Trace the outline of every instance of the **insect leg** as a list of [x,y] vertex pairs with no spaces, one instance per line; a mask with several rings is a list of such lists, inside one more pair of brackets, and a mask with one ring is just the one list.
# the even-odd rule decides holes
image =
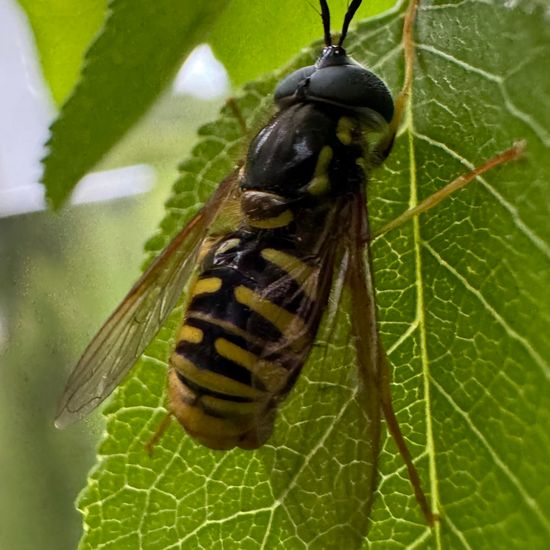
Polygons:
[[379,385],[381,406],[388,430],[393,439],[406,466],[409,478],[415,494],[415,497],[429,525],[433,527],[434,523],[440,519],[439,514],[433,512],[426,496],[422,488],[421,481],[410,452],[400,428],[393,406],[393,402],[391,392],[391,374],[389,362],[380,341],[379,340],[378,351]]
[[172,411],[168,411],[161,421],[156,431],[149,440],[144,446],[146,451],[149,456],[152,456],[155,447],[163,436],[170,424],[172,419],[173,413]]
[[414,22],[418,5],[421,0],[411,0],[408,6],[405,14],[402,41],[404,53],[405,67],[405,74],[403,86],[395,102],[394,114],[387,134],[376,146],[375,155],[373,155],[376,164],[380,164],[387,158],[391,151],[398,130],[401,124],[409,98],[412,84],[415,49],[413,39]]
[[[427,522],[431,527],[439,519],[439,515],[433,512],[422,486],[420,478],[394,412],[391,390],[391,375],[390,366],[379,336],[376,315],[375,297],[371,253],[368,243],[357,237],[360,233],[359,228],[363,225],[362,218],[367,216],[364,202],[358,201],[355,215],[350,225],[355,235],[355,244],[350,245],[350,264],[348,272],[348,280],[353,293],[352,322],[360,377],[366,390],[370,390],[370,400],[374,398],[375,391],[379,406],[385,419],[390,434],[394,440],[405,464],[416,499]],[[353,243],[353,236],[349,241]]]
[[486,162],[467,173],[460,176],[431,195],[414,207],[406,211],[374,233],[373,238],[378,237],[402,225],[413,218],[431,209],[453,193],[463,188],[476,178],[495,167],[508,162],[521,158],[525,148],[525,141],[518,141],[513,146],[489,159]]

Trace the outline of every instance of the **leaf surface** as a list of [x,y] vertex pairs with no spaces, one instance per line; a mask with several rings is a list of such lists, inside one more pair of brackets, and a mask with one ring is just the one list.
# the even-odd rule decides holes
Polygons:
[[107,0],[80,0],[76,2],[69,0],[43,0],[39,2],[32,0],[18,0],[27,16],[34,35],[43,74],[49,86],[54,101],[58,106],[66,99],[78,78],[82,65],[84,54],[91,41],[102,25],[106,12]]
[[[366,519],[374,448],[360,439],[361,417],[355,398],[356,377],[352,350],[348,340],[347,296],[339,309],[335,335],[327,340],[331,327],[323,327],[320,342],[289,399],[282,405],[274,437],[260,452],[212,452],[197,446],[173,424],[150,459],[142,449],[163,416],[166,362],[182,312],[177,310],[112,400],[107,412],[107,432],[99,451],[99,461],[78,504],[86,519],[82,548],[435,548],[545,548],[550,533],[549,442],[549,377],[549,226],[550,72],[540,69],[547,65],[550,30],[544,9],[534,3],[512,8],[498,1],[424,2],[419,12],[415,34],[418,50],[411,107],[391,158],[369,184],[369,206],[374,230],[460,174],[523,138],[529,144],[524,160],[495,169],[424,216],[372,243],[381,334],[394,368],[393,396],[397,414],[426,488],[443,519],[433,530],[424,524],[394,442],[384,435],[370,529]],[[199,144],[183,166],[160,230],[146,247],[151,256],[158,252],[225,175],[243,151],[243,139],[229,109],[216,122],[203,128]],[[398,8],[381,17],[360,24],[347,45],[357,60],[371,66],[396,93],[404,77],[401,46],[402,8]],[[270,93],[280,74],[249,84],[238,102],[251,129],[265,121],[270,108]],[[310,63],[316,49],[297,60],[297,64]]]

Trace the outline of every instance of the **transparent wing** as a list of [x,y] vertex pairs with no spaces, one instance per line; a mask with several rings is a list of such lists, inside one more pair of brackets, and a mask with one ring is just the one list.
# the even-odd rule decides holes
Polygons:
[[349,230],[344,242],[349,261],[345,278],[351,297],[350,316],[352,337],[355,350],[355,361],[358,374],[358,399],[366,417],[373,420],[369,422],[370,438],[377,457],[380,441],[381,389],[381,379],[380,364],[385,355],[379,338],[374,284],[368,239],[369,232],[366,202],[363,194],[358,194],[352,203]]
[[200,246],[211,225],[221,211],[236,195],[236,174],[231,174],[219,187],[207,203],[167,246],[144,273],[118,307],[101,328],[86,349],[70,376],[63,393],[55,423],[58,428],[62,428],[90,413],[111,393],[134,364],[158,331],[180,298],[184,287],[193,271]]
[[374,284],[371,265],[370,250],[368,243],[368,217],[363,195],[358,195],[355,199],[352,209],[350,229],[345,241],[345,245],[350,259],[346,279],[353,297],[351,310],[352,330],[357,356],[357,365],[362,385],[370,394],[377,393],[379,374],[380,359],[383,354],[378,333]]

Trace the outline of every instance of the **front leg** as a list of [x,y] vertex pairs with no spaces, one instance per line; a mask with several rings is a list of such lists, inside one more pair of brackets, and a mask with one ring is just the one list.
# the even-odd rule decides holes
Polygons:
[[387,133],[377,145],[372,155],[372,165],[377,166],[383,163],[389,155],[392,149],[398,131],[404,117],[405,112],[408,106],[412,86],[415,49],[413,38],[414,23],[418,5],[420,0],[411,0],[405,14],[402,41],[402,45],[404,53],[405,71],[403,86],[396,99],[394,114]]

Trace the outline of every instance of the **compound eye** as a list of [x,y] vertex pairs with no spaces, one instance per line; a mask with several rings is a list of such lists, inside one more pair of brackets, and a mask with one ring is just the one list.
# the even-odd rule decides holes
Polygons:
[[310,78],[307,94],[309,98],[324,101],[353,109],[362,108],[369,108],[378,113],[389,123],[393,117],[394,107],[391,94],[382,80],[373,73],[358,65],[345,64],[347,65],[336,65],[324,67],[316,71]]
[[298,89],[304,86],[308,79],[316,70],[316,66],[312,65],[301,68],[295,71],[286,77],[280,82],[275,90],[274,97],[276,102],[292,97]]
[[362,66],[350,60],[344,49],[338,46],[328,46],[323,52],[316,65],[307,66],[295,71],[282,80],[275,90],[274,98],[281,107],[290,100],[328,103],[352,110],[369,109],[377,113],[389,123],[392,119],[394,111],[394,106],[391,94],[384,82],[376,75]]

